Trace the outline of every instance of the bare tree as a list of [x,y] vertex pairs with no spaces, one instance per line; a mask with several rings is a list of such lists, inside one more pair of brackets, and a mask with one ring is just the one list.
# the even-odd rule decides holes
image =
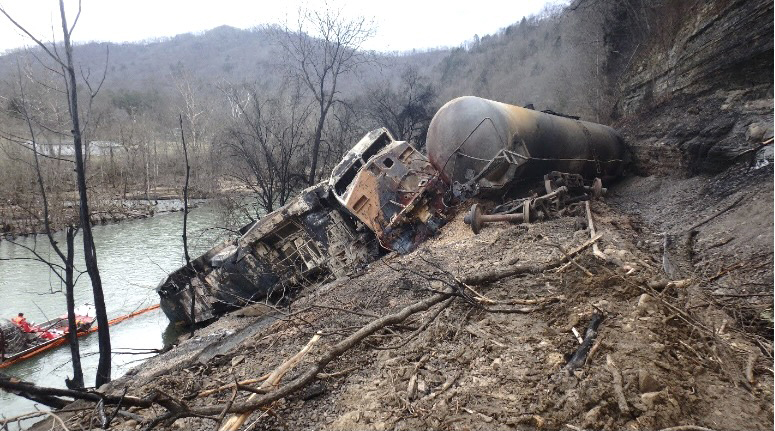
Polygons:
[[[54,237],[47,189],[44,179],[41,158],[42,154],[39,148],[36,130],[36,122],[30,114],[28,107],[28,101],[22,76],[21,69],[17,63],[19,95],[17,99],[16,112],[23,120],[26,125],[29,138],[25,146],[32,154],[32,167],[35,173],[37,190],[41,201],[42,217],[40,221],[51,248],[55,253],[60,262],[56,263],[46,258],[35,250],[21,244],[17,244],[31,252],[35,259],[45,264],[56,277],[64,284],[68,322],[68,338],[71,354],[71,359],[73,370],[73,379],[66,379],[67,386],[71,388],[82,388],[84,384],[83,373],[80,360],[80,355],[75,315],[74,292],[75,281],[74,252],[74,237],[78,229],[69,224],[66,228],[66,251],[63,251]],[[37,217],[39,211],[29,211]]]
[[361,113],[358,109],[355,103],[339,103],[332,106],[331,117],[326,126],[325,133],[328,138],[323,143],[325,146],[321,148],[322,154],[322,169],[329,172],[337,164],[341,161],[345,153],[351,149],[353,144],[357,142],[363,135],[364,127],[361,120]]
[[[190,167],[188,153],[183,124],[183,115],[179,114],[179,122],[181,137],[185,166],[185,179],[183,191],[183,217],[182,240],[186,265],[191,271],[196,272],[191,262],[188,246],[187,227],[187,223],[189,211],[188,202],[189,183],[190,177]],[[196,311],[196,291],[193,283],[189,279],[189,285],[191,293],[190,320],[191,319],[190,334],[193,338],[196,321],[195,309]]]
[[307,147],[310,136],[307,126],[311,113],[311,107],[303,102],[298,85],[288,92],[281,92],[277,97],[265,99],[260,96],[255,86],[246,85],[239,88],[232,87],[227,90],[227,96],[235,111],[233,123],[226,129],[224,143],[234,161],[231,176],[253,191],[259,208],[263,212],[270,212],[278,205],[284,205],[292,195],[305,181],[300,152]]
[[181,99],[179,104],[183,121],[187,125],[189,141],[188,139],[187,146],[193,166],[194,180],[198,177],[205,178],[208,183],[203,185],[211,192],[216,190],[217,183],[211,180],[215,176],[213,167],[216,163],[203,164],[204,155],[208,152],[208,147],[211,141],[207,136],[212,110],[206,99],[202,97],[202,83],[193,77],[189,70],[178,64],[173,70],[171,76],[178,93]]
[[396,90],[389,82],[376,86],[368,91],[364,102],[365,114],[378,126],[387,127],[397,139],[413,142],[420,145],[424,144],[430,122],[437,108],[436,101],[436,92],[429,79],[418,72],[417,68],[409,66],[402,72],[400,84]]
[[342,76],[354,73],[359,66],[372,60],[369,54],[361,51],[362,46],[374,33],[372,21],[362,17],[350,19],[343,15],[343,10],[330,8],[325,3],[321,10],[300,10],[295,29],[286,26],[278,38],[283,49],[289,57],[289,69],[292,75],[298,78],[309,91],[317,103],[317,122],[312,140],[311,159],[307,183],[312,186],[317,179],[318,159],[326,120],[333,104],[339,101],[339,81]]
[[[66,93],[72,129],[71,130],[75,152],[76,180],[79,197],[79,216],[83,239],[83,244],[86,269],[91,280],[93,296],[98,326],[99,358],[95,385],[98,387],[110,381],[111,367],[111,348],[108,322],[102,285],[98,266],[96,249],[92,233],[88,201],[80,111],[78,103],[76,70],[74,64],[71,36],[80,16],[81,6],[79,1],[78,11],[72,25],[68,25],[65,9],[64,1],[60,0],[59,5],[63,39],[64,55],[60,54],[56,43],[52,43],[50,47],[31,34],[28,30],[16,21],[0,6],[0,11],[14,25],[23,32],[43,50],[56,64],[65,83]],[[90,94],[95,95],[100,90],[98,86]]]

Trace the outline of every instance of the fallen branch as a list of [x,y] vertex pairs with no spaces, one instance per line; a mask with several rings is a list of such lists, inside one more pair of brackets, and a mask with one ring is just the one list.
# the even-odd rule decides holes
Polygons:
[[713,431],[715,430],[709,428],[693,425],[681,425],[679,426],[671,427],[669,428],[665,428],[658,431]]
[[595,275],[581,265],[571,256],[567,253],[563,247],[558,244],[552,243],[548,243],[549,245],[558,249],[568,261],[569,263],[574,265],[580,269],[587,275],[591,277]]
[[599,349],[601,347],[602,341],[601,339],[598,339],[589,351],[585,359],[584,366],[585,366],[594,358],[595,354]]
[[46,412],[44,413],[53,419],[61,426],[64,431],[69,431],[69,429],[61,418],[55,414],[51,412]]
[[390,350],[399,348],[404,346],[418,335],[423,331],[428,328],[432,322],[436,319],[441,312],[448,307],[455,298],[456,297],[450,297],[440,305],[440,306],[428,320],[416,330],[412,332],[409,336],[405,337],[399,344],[388,346],[373,346],[374,349],[379,350]]
[[560,297],[548,297],[537,299],[528,299],[516,298],[505,300],[495,300],[488,297],[474,289],[473,287],[466,284],[456,278],[457,283],[458,282],[465,287],[464,288],[474,294],[474,299],[482,303],[493,305],[541,305],[560,300]]
[[552,266],[551,264],[539,266],[535,265],[516,265],[512,267],[475,274],[463,277],[460,281],[465,284],[472,285],[480,285],[490,283],[505,278],[522,274],[533,274],[542,272]]
[[119,396],[103,394],[95,391],[82,391],[38,386],[32,383],[23,381],[0,373],[0,389],[34,400],[46,399],[52,403],[63,407],[71,402],[60,397],[64,397],[97,403],[101,401],[105,405],[121,405],[131,407],[149,408],[155,404],[163,407],[171,412],[182,412],[187,410],[181,402],[157,390],[153,391],[148,397],[141,398],[123,395]]
[[[585,207],[591,239],[596,236],[596,231],[595,229],[591,211],[589,201],[585,201]],[[593,254],[597,257],[603,260],[607,260],[607,256],[602,252],[599,249],[596,242],[592,244],[593,250]]]
[[[0,418],[0,430],[5,430],[8,424],[26,419],[30,419],[38,417],[47,415],[48,412],[44,411],[36,411],[27,413],[7,418],[4,417]],[[59,410],[55,413],[59,414],[64,413],[81,412],[85,410],[90,410],[93,408],[91,405],[86,407],[68,408]],[[123,416],[126,415],[136,416],[130,419],[137,419],[139,416],[126,412],[122,411],[118,413]]]
[[503,269],[495,270],[466,276],[460,279],[461,283],[469,285],[480,285],[490,283],[505,278],[522,274],[531,274],[540,273],[557,267],[564,263],[567,258],[573,257],[587,248],[591,246],[595,247],[596,243],[602,236],[598,234],[593,234],[591,239],[575,249],[567,253],[567,255],[556,261],[540,265],[517,265]]
[[733,208],[743,200],[745,196],[741,194],[737,199],[727,206],[690,227],[687,231],[689,232],[693,231],[717,217],[730,210]]
[[747,154],[751,153],[755,153],[759,151],[763,148],[769,145],[773,145],[773,139],[772,137],[768,139],[765,139],[767,140],[761,142],[756,146],[752,148],[745,150],[738,154],[732,159],[735,160]]
[[221,424],[225,418],[229,409],[236,399],[238,393],[238,389],[240,388],[239,382],[237,382],[235,377],[234,385],[232,389],[232,394],[230,399],[219,416],[218,415],[217,421],[213,429],[217,429],[220,428]]
[[109,428],[109,425],[115,418],[119,413],[121,408],[121,404],[123,400],[126,395],[128,388],[124,387],[122,394],[117,404],[116,405],[115,410],[111,415],[111,416],[107,418],[105,422],[103,422],[103,428],[105,429]]
[[[61,418],[55,414],[49,411],[37,411],[8,418],[4,418],[0,419],[0,430],[8,430],[8,425],[14,422],[19,422],[23,420],[36,418],[42,416],[47,416],[51,417],[54,421],[60,424],[65,431],[69,430]],[[90,407],[76,410],[76,411],[80,411],[92,408]],[[55,427],[52,425],[52,431]],[[21,424],[17,424],[18,427]]]
[[[563,260],[556,261],[538,266],[528,266],[522,265],[514,267],[467,276],[462,279],[432,262],[419,256],[417,257],[435,268],[452,280],[451,281],[409,270],[413,273],[430,281],[440,281],[468,303],[481,310],[492,313],[528,313],[536,311],[541,307],[514,309],[496,309],[484,307],[482,303],[503,305],[526,304],[537,304],[541,305],[559,299],[555,298],[536,301],[516,299],[509,301],[495,301],[476,291],[470,284],[482,284],[499,280],[503,278],[522,273],[538,273],[558,266]],[[426,290],[436,293],[445,293],[428,287]],[[472,292],[475,296],[470,296],[467,292]],[[397,270],[389,266],[393,270]]]
[[71,402],[60,398],[62,396],[68,396],[72,397],[68,392],[73,392],[77,394],[83,393],[79,391],[62,390],[67,392],[56,392],[56,390],[48,390],[56,388],[48,388],[40,387],[34,384],[20,380],[2,373],[0,373],[0,388],[8,392],[28,399],[56,409],[61,409]]
[[258,378],[250,379],[224,385],[217,388],[202,391],[197,394],[196,397],[201,397],[208,396],[215,393],[234,388],[236,384],[237,385],[247,385],[262,382],[269,377],[270,373],[268,373]]
[[421,403],[431,401],[437,397],[451,387],[459,378],[462,374],[461,372],[457,372],[447,378],[445,382],[438,391],[434,391],[431,393],[425,396],[418,401]]
[[[262,384],[260,389],[266,389],[270,387],[277,386],[284,375],[296,366],[302,359],[320,339],[321,335],[319,333],[314,335],[302,349],[292,357],[276,368]],[[239,415],[234,416],[227,421],[221,429],[221,431],[237,431],[243,425],[254,409],[250,410],[246,410]],[[260,395],[254,392],[247,400],[248,403]],[[231,406],[227,405],[223,409],[221,414],[225,414]]]
[[756,361],[758,358],[758,354],[755,352],[751,352],[748,357],[746,364],[745,371],[745,375],[748,382],[751,385],[755,384],[754,369]]
[[653,289],[676,288],[685,288],[695,281],[691,278],[687,278],[685,279],[671,281],[665,280],[654,280],[647,283],[648,287]]
[[[412,304],[395,313],[384,316],[371,322],[354,333],[337,343],[306,371],[298,377],[287,384],[268,394],[257,397],[250,401],[234,405],[229,408],[229,412],[235,412],[239,413],[252,411],[274,401],[281,399],[297,391],[316,378],[317,374],[321,373],[327,365],[366,338],[384,327],[400,323],[413,314],[427,310],[431,307],[449,298],[453,294],[450,288],[447,292],[434,295],[423,300]],[[219,414],[226,405],[216,405],[191,410],[191,413],[202,414]]]
[[477,301],[490,304],[497,304],[498,301],[490,299],[476,290],[471,286],[460,281],[459,279],[455,278],[464,288],[474,294]]
[[318,373],[316,377],[318,378],[316,379],[326,379],[338,377],[345,375],[357,369],[359,367],[351,367],[344,370],[338,372],[330,373]]
[[[6,391],[47,405],[51,407],[59,409],[72,402],[59,397],[65,397],[77,400],[82,400],[96,402],[102,401],[108,405],[115,405],[121,403],[127,406],[134,407],[151,407],[155,402],[159,404],[158,394],[152,394],[152,396],[145,398],[107,395],[96,392],[80,391],[69,389],[51,388],[20,380],[16,378],[0,373],[0,388]],[[41,401],[45,399],[48,403]],[[161,405],[164,407],[164,400]]]
[[604,318],[603,314],[594,314],[586,330],[584,339],[582,341],[581,345],[573,355],[566,365],[566,369],[572,371],[584,365],[588,354],[597,335],[597,331]]
[[[597,233],[597,234],[591,237],[590,239],[580,246],[568,253],[567,253],[569,257],[574,257],[582,251],[591,246],[602,238],[601,234]],[[557,273],[562,272],[572,265],[572,261],[569,261],[563,265],[556,270]]]

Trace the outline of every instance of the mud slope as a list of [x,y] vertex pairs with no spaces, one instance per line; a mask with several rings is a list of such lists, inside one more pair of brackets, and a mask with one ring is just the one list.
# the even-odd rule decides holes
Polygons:
[[[662,232],[681,232],[743,192],[748,200],[765,202],[761,234],[772,238],[772,186],[757,192],[744,188],[710,197],[706,180],[676,184],[669,193],[653,185],[667,180],[634,178],[617,185],[606,202],[593,202],[593,215],[608,262],[594,256],[589,247],[576,257],[576,264],[552,265],[551,269],[472,284],[469,291],[455,281],[514,267],[534,267],[559,262],[564,254],[590,240],[585,217],[569,217],[526,226],[494,224],[475,237],[458,215],[440,234],[409,256],[391,255],[351,279],[308,289],[284,318],[251,330],[235,330],[256,321],[255,310],[238,312],[215,323],[135,373],[110,384],[114,392],[129,386],[129,394],[142,396],[156,389],[179,399],[235,381],[263,376],[300,350],[318,330],[324,336],[282,382],[291,382],[340,340],[377,318],[429,297],[449,286],[457,286],[463,294],[378,332],[330,363],[318,380],[247,419],[254,429],[605,429],[659,429],[688,423],[715,429],[773,429],[772,336],[761,328],[766,319],[751,317],[752,310],[771,312],[771,296],[745,306],[737,297],[716,296],[720,292],[772,292],[772,248],[760,250],[734,226],[739,210],[731,209],[702,225],[694,237],[693,256],[688,263],[671,257],[683,248],[668,246],[668,256],[684,272],[673,276],[692,280],[665,287]],[[579,346],[572,327],[583,335],[594,314],[605,314],[590,354],[577,370],[569,370],[566,363]],[[251,334],[234,347],[192,356],[191,349],[230,333]],[[231,389],[186,401],[192,409],[225,405],[232,397]],[[212,429],[213,420],[186,417],[158,428]],[[714,258],[720,241],[741,252],[728,262]],[[709,204],[690,210],[680,199],[695,200],[698,190]],[[160,409],[135,411],[147,420],[163,413]],[[92,412],[69,418],[86,426]],[[137,424],[116,419],[117,428],[133,429]],[[239,391],[234,403],[244,402],[250,392]],[[176,350],[190,352],[175,362]],[[731,308],[725,299],[737,300]]]

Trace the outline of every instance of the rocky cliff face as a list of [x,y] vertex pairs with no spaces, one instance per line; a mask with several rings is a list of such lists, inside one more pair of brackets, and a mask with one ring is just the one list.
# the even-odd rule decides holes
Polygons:
[[[687,174],[720,172],[739,159],[749,159],[753,163],[767,163],[772,161],[772,146],[760,146],[773,135],[773,1],[719,0],[710,2],[696,2],[681,4],[670,9],[663,3],[637,43],[627,42],[634,50],[619,82],[620,99],[617,105],[618,126],[625,134],[632,147],[634,166],[639,173],[648,174],[678,173]],[[681,14],[680,19],[672,19],[671,14]]]

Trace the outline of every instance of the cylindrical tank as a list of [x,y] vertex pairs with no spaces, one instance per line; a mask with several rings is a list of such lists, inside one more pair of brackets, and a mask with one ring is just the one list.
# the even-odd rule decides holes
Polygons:
[[455,98],[443,106],[431,120],[426,145],[430,161],[439,170],[445,182],[475,182],[483,189],[500,189],[514,180],[540,178],[551,171],[581,174],[588,178],[599,177],[605,179],[620,175],[623,168],[625,148],[621,136],[611,128],[606,126],[471,96]]

